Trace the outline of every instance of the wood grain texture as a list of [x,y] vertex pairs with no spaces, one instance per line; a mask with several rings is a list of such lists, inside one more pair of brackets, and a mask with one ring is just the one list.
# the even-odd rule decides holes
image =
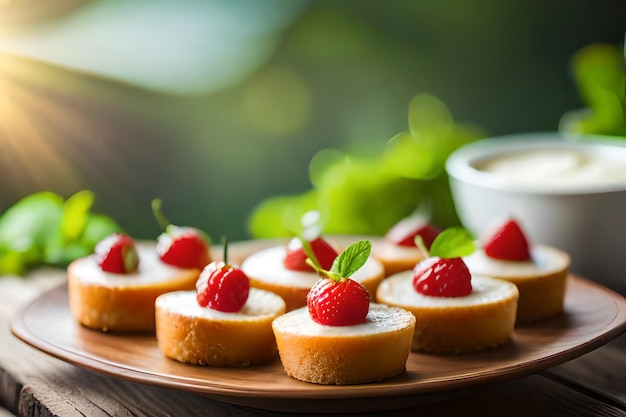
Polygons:
[[[173,415],[194,417],[199,416],[264,417],[279,415],[274,412],[245,407],[235,406],[190,393],[180,392],[123,381],[78,369],[58,376],[62,378],[52,384],[41,382],[28,385],[23,391],[20,412],[21,416],[37,417],[68,416],[92,416],[97,417],[120,416],[145,416],[164,417]],[[626,410],[605,403],[538,375],[534,375],[519,380],[459,391],[457,395],[448,397],[445,401],[439,401],[415,407],[396,409],[392,411],[375,411],[359,413],[360,417],[413,417],[417,415],[434,415],[444,417],[457,417],[461,415],[479,415],[487,417],[558,416],[626,416]],[[283,416],[321,417],[329,414],[320,414],[303,409],[293,414],[279,414]]]
[[589,354],[582,357],[575,361],[568,362],[550,369],[549,373],[554,374],[597,394],[610,399],[626,408],[626,332],[610,343]]
[[11,335],[9,328],[10,318],[21,305],[30,301],[49,289],[57,286],[64,281],[65,275],[63,271],[45,268],[32,273],[28,279],[12,276],[8,276],[0,278],[0,404],[13,414],[18,412],[19,395],[23,385],[28,378],[46,369],[52,369],[56,365],[56,361],[44,354],[26,345]]

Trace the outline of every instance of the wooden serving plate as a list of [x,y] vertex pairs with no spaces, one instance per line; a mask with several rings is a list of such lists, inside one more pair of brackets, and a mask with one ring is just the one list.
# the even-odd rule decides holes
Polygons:
[[[119,335],[90,330],[76,323],[69,312],[67,288],[64,284],[39,297],[19,311],[10,323],[13,334],[26,343],[50,355],[72,364],[105,374],[135,382],[202,394],[224,402],[273,411],[333,413],[390,410],[435,401],[461,394],[467,389],[483,384],[519,378],[571,360],[605,344],[626,330],[626,298],[600,285],[576,276],[569,276],[563,315],[559,317],[536,324],[516,328],[511,342],[501,348],[471,354],[455,355],[442,355],[410,353],[406,373],[383,382],[348,386],[324,386],[301,382],[286,376],[278,358],[267,364],[245,368],[215,368],[182,364],[163,356],[153,335]],[[232,243],[229,252],[241,250],[240,255],[258,245]]]

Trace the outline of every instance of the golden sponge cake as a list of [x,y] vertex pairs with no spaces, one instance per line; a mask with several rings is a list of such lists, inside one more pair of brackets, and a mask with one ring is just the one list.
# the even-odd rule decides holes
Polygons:
[[267,291],[251,288],[246,302],[239,312],[224,312],[199,305],[196,299],[196,291],[179,291],[161,295],[156,299],[156,334],[159,347],[166,356],[177,361],[198,365],[242,367],[271,360],[277,356],[277,348],[271,324],[274,319],[285,312],[285,303],[280,297]]
[[483,276],[471,276],[472,291],[468,296],[452,297],[440,297],[421,294],[413,286],[413,271],[405,271],[387,278],[378,286],[377,297],[378,302],[406,309],[414,315],[416,320],[415,330],[412,340],[412,350],[436,353],[464,353],[497,347],[509,341],[513,333],[519,292],[514,285],[505,281]]
[[527,261],[509,261],[495,259],[487,256],[481,249],[464,258],[467,266],[473,274],[486,275],[508,281],[516,285],[519,291],[519,298],[517,314],[517,323],[521,324],[535,322],[557,316],[561,313],[563,309],[567,278],[569,273],[570,259],[569,255],[563,251],[547,245],[534,245],[531,251],[531,259]]
[[277,318],[272,325],[276,340],[281,361],[287,374],[296,379],[312,383],[337,385],[356,384],[378,381],[392,377],[405,371],[415,324],[414,316],[402,309],[371,303],[365,323],[351,326],[330,326],[317,323],[312,320],[306,307],[291,311]]
[[156,244],[143,242],[137,245],[137,252],[140,260],[138,270],[132,273],[122,274],[106,272],[99,267],[94,254],[74,261],[68,267],[68,291],[70,311],[78,322],[87,327],[103,331],[122,332],[152,332],[155,328],[155,300],[161,294],[172,291],[193,289],[200,272],[198,269],[182,269],[165,264],[160,260],[156,251]]

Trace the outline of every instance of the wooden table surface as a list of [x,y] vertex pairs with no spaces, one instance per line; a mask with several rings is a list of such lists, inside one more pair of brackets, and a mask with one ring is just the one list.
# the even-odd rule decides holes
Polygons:
[[[49,356],[25,344],[10,333],[9,323],[18,308],[44,291],[65,282],[64,271],[42,269],[31,274],[26,278],[0,277],[0,400],[0,416],[205,416],[271,416],[272,412],[227,404],[196,394],[140,384],[112,377],[74,366]],[[626,416],[626,334],[622,334],[603,346],[573,360],[533,375],[506,382],[500,382],[464,390],[444,400],[409,408],[358,415],[385,416],[405,416],[426,415],[452,416],[480,414],[484,416]],[[306,410],[302,410],[298,416],[313,416]]]

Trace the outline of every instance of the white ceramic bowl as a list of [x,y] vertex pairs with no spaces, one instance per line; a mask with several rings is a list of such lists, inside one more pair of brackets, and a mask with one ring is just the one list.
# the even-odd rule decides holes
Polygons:
[[[447,161],[446,168],[457,213],[463,226],[480,238],[505,218],[511,216],[518,220],[531,242],[548,244],[567,251],[572,257],[572,272],[600,283],[626,295],[626,140],[592,137],[566,138],[555,131],[504,136],[482,140],[465,146],[453,153]],[[519,155],[530,151],[542,151],[527,163],[506,159],[513,155]],[[612,167],[615,181],[599,180],[608,167]],[[494,158],[502,158],[499,168],[487,164]],[[597,158],[603,161],[588,166],[584,164]]]

